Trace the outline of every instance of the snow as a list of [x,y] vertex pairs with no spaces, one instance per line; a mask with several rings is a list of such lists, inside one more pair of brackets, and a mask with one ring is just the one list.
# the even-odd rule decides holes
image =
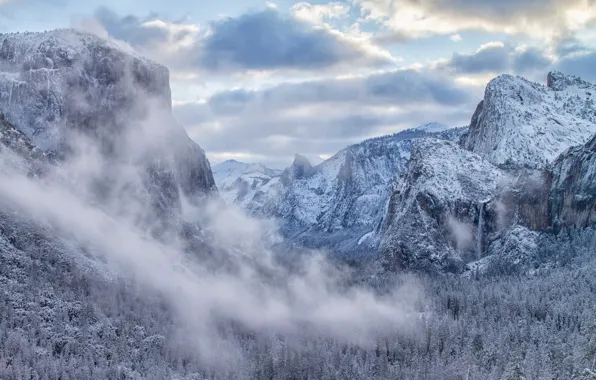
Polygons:
[[531,82],[523,78],[509,75],[502,75],[492,80],[487,86],[483,103],[471,125],[469,134],[464,143],[465,147],[485,157],[496,165],[511,164],[535,168],[544,168],[569,147],[584,144],[596,131],[596,107],[594,107],[595,86],[578,78],[555,73],[552,85],[557,89]]
[[[235,203],[243,207],[253,216],[277,217],[286,225],[285,236],[290,239],[296,238],[319,241],[321,236],[335,242],[335,236],[347,248],[368,246],[377,242],[374,232],[384,216],[387,203],[396,179],[407,168],[413,141],[420,138],[432,136],[439,138],[458,139],[464,129],[452,129],[437,123],[433,123],[407,130],[391,135],[370,139],[345,148],[325,161],[309,169],[301,176],[294,178],[292,173],[301,172],[298,168],[290,167],[282,174],[258,164],[248,164],[235,161],[227,161],[213,167],[214,177],[223,198],[229,203]],[[294,165],[304,166],[305,157],[298,157]]]
[[255,163],[245,163],[233,160],[229,160],[213,166],[212,169],[214,179],[218,187],[220,194],[226,203],[231,204],[235,203],[243,207],[248,210],[255,210],[261,208],[269,201],[274,201],[278,194],[280,186],[280,180],[281,170],[271,169],[261,164]]
[[395,184],[379,232],[381,254],[390,265],[405,266],[441,271],[449,267],[462,267],[463,254],[478,257],[480,243],[473,244],[475,239],[480,240],[483,236],[479,228],[484,218],[478,215],[479,211],[484,209],[485,203],[511,184],[514,178],[482,157],[461,147],[455,142],[431,138],[415,139],[407,170]]
[[425,124],[413,129],[413,130],[417,131],[421,131],[429,133],[437,133],[446,131],[452,128],[446,125],[434,122],[432,122],[430,123]]
[[[7,119],[30,138],[35,145],[46,150],[56,150],[64,138],[66,128],[80,123],[79,111],[90,104],[94,105],[94,115],[104,120],[112,113],[131,111],[130,99],[139,97],[140,90],[162,102],[165,109],[171,106],[168,71],[165,67],[138,55],[132,50],[121,44],[92,35],[72,30],[56,30],[51,32],[7,34],[0,35],[2,50],[0,57],[0,106]],[[127,81],[106,83],[122,75],[119,63],[132,62],[131,70],[139,70],[143,77],[133,85]],[[78,108],[71,105],[78,104]]]

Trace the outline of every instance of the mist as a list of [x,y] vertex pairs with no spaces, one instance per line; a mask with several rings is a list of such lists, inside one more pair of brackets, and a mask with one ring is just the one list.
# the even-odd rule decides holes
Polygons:
[[[145,293],[159,293],[170,305],[197,355],[208,365],[227,366],[241,362],[241,353],[230,336],[221,332],[221,326],[231,323],[245,331],[265,336],[281,336],[297,340],[309,336],[326,338],[362,347],[373,347],[378,338],[414,333],[425,298],[420,284],[412,277],[381,293],[364,286],[348,285],[350,270],[326,259],[324,253],[313,251],[295,258],[291,268],[276,259],[285,252],[274,252],[270,243],[279,241],[274,220],[254,220],[232,205],[226,205],[214,194],[190,198],[178,190],[180,201],[165,225],[152,210],[143,189],[144,168],[157,161],[164,165],[171,159],[169,151],[176,148],[163,142],[178,143],[177,131],[169,129],[171,120],[166,110],[154,107],[147,117],[130,128],[118,146],[126,153],[107,159],[97,141],[81,135],[69,136],[73,152],[57,166],[48,165],[42,178],[29,175],[27,162],[5,149],[1,153],[0,202],[51,229],[63,239],[76,242],[95,257],[98,270],[109,278],[121,278],[135,284],[140,297]],[[179,231],[182,224],[192,225],[204,236],[205,252],[189,250]],[[98,196],[98,184],[103,184],[111,190]],[[152,233],[156,223],[160,226],[159,234]],[[88,260],[81,256],[74,260]]]

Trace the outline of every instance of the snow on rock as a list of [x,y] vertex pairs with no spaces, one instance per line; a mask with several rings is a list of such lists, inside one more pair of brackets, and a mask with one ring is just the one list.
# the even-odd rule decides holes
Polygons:
[[93,35],[70,30],[59,30],[42,33],[0,34],[0,110],[8,122],[29,139],[32,145],[58,159],[63,159],[74,152],[88,149],[82,148],[80,136],[84,136],[88,142],[93,142],[106,160],[116,163],[124,162],[135,167],[135,176],[118,171],[118,165],[106,165],[99,192],[114,195],[115,187],[108,185],[117,177],[131,180],[124,188],[134,192],[137,200],[144,200],[153,212],[146,218],[179,217],[182,195],[192,200],[197,200],[216,190],[209,163],[202,149],[192,141],[171,114],[171,93],[167,68],[137,55],[125,47]]
[[420,126],[413,129],[415,131],[421,131],[429,133],[438,133],[446,131],[452,128],[446,125],[434,122],[432,122]]
[[596,225],[596,135],[585,145],[571,148],[560,156],[555,162],[552,169],[552,179],[549,200],[549,214],[552,225],[558,229],[565,227],[574,228],[584,228]]
[[229,204],[236,203],[251,213],[256,212],[262,213],[279,198],[282,188],[280,180],[281,170],[271,169],[261,164],[255,163],[244,163],[233,160],[229,160],[213,166],[213,175],[221,196]]
[[282,227],[281,231],[288,242],[314,248],[327,248],[337,253],[348,254],[377,251],[378,238],[375,232],[383,216],[393,182],[406,168],[413,140],[430,136],[453,141],[458,141],[467,128],[449,128],[436,123],[407,130],[391,135],[374,138],[348,147],[321,163],[313,165],[311,160],[301,155],[296,155],[293,164],[281,173],[257,164],[247,164],[234,161],[227,161],[213,167],[214,177],[223,198],[244,208],[253,216],[278,218]]
[[310,247],[324,247],[341,254],[368,253],[375,251],[378,240],[374,234],[384,214],[392,185],[398,175],[404,171],[410,158],[410,153],[413,140],[423,137],[434,136],[441,138],[458,139],[465,129],[448,129],[446,135],[428,132],[423,128],[403,131],[392,135],[375,138],[351,146],[339,152],[324,162],[314,167],[304,175],[290,181],[282,195],[275,215],[282,220],[282,231],[289,240]]
[[544,168],[560,154],[571,146],[583,144],[596,132],[596,108],[593,103],[596,92],[596,86],[573,76],[568,76],[558,72],[548,74],[547,87],[522,78],[509,75],[502,75],[492,80],[487,86],[484,98],[478,106],[472,118],[469,131],[462,139],[462,146],[483,156],[496,165],[511,165],[532,168]]
[[391,270],[402,268],[419,269],[433,271],[460,271],[465,263],[481,255],[482,243],[477,240],[484,236],[484,232],[477,233],[478,228],[483,229],[482,216],[486,211],[486,204],[503,188],[508,186],[512,179],[508,174],[476,154],[461,148],[454,142],[429,138],[415,141],[408,167],[393,189],[379,234],[381,239],[380,250],[385,268]]
[[85,131],[101,138],[120,132],[125,127],[130,116],[138,117],[147,112],[148,99],[154,101],[153,105],[169,110],[171,105],[171,94],[169,86],[169,72],[165,67],[131,53],[120,46],[92,35],[70,30],[59,30],[42,33],[5,34],[0,36],[0,72],[0,105],[7,119],[29,137],[35,145],[47,150],[56,150],[63,143],[69,130]]

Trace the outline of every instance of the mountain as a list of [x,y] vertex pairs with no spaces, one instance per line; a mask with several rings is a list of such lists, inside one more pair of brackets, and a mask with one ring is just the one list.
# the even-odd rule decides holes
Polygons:
[[439,123],[433,122],[432,122],[420,126],[413,129],[415,131],[420,131],[428,133],[438,133],[447,131],[448,130],[452,128],[450,127]]
[[[146,281],[159,254],[174,244],[182,253],[205,257],[212,252],[201,225],[186,220],[186,211],[193,207],[200,208],[207,197],[218,194],[209,164],[203,151],[172,117],[168,71],[165,67],[138,56],[126,48],[94,36],[70,30],[61,30],[44,33],[0,34],[0,332],[0,379],[14,379],[24,377],[58,379],[172,378],[173,363],[160,354],[167,337],[173,335],[172,306],[164,307],[163,286],[145,286],[147,292],[137,292],[131,282],[146,285],[172,276],[165,273],[182,260],[172,251],[160,266],[160,275]],[[143,261],[135,264],[135,254]],[[185,276],[179,268],[177,275]]]
[[[523,79],[504,75],[492,80],[487,87],[485,96],[472,118],[469,131],[460,139],[460,147],[448,142],[426,139],[417,140],[405,174],[396,183],[379,233],[381,261],[387,270],[413,269],[437,272],[484,269],[496,263],[524,267],[540,263],[540,252],[548,251],[549,242],[562,230],[584,229],[595,225],[596,190],[593,185],[596,161],[592,161],[596,137],[591,95],[594,86],[578,78],[557,73],[549,73],[547,88]],[[593,136],[585,145],[572,146]]]
[[[500,165],[457,144],[466,128],[444,130],[434,124],[350,146],[319,165],[298,154],[290,167],[281,172],[257,165],[227,162],[214,168],[224,198],[250,208],[251,214],[279,217],[288,242],[332,249],[340,253],[375,253],[379,241],[385,273],[373,265],[348,269],[315,255],[292,255],[289,251],[273,252],[261,240],[268,227],[218,202],[203,202],[217,193],[209,164],[199,146],[192,142],[169,113],[169,86],[161,82],[164,69],[110,42],[69,30],[40,34],[2,35],[1,64],[4,91],[0,100],[0,180],[0,379],[276,379],[299,378],[351,379],[592,378],[593,346],[594,232],[594,140],[569,148],[545,168],[521,168],[516,165]],[[474,275],[473,282],[462,276],[423,276],[422,281],[393,271],[398,268]],[[284,253],[289,265],[281,265],[273,253]]]
[[282,234],[293,244],[314,248],[326,248],[341,255],[374,256],[378,242],[374,233],[382,219],[393,182],[405,169],[410,156],[413,141],[423,137],[434,136],[440,138],[457,139],[464,129],[437,133],[414,129],[400,132],[392,135],[372,139],[351,146],[339,152],[324,162],[316,166],[306,175],[290,182],[280,199],[275,216],[280,220]]
[[473,257],[482,255],[482,218],[485,206],[500,186],[505,186],[511,180],[507,174],[474,153],[462,149],[454,142],[431,139],[422,139],[415,142],[407,170],[396,184],[389,201],[382,228],[380,249],[386,267],[428,269],[424,266],[435,265],[443,269],[453,268],[457,273],[463,265],[462,255]]
[[280,178],[282,171],[268,168],[261,164],[250,164],[239,162],[235,160],[228,160],[213,166],[213,176],[219,190],[220,194],[225,201],[230,204],[234,203],[239,205],[250,212],[261,212],[271,206],[279,196],[279,193],[282,189]]
[[371,139],[348,147],[321,163],[313,166],[308,158],[297,154],[292,165],[280,173],[259,165],[227,162],[214,167],[214,177],[225,199],[243,206],[253,216],[278,218],[286,243],[315,248],[328,248],[339,254],[373,254],[377,243],[374,232],[382,219],[392,183],[398,175],[404,171],[409,158],[413,140],[430,136],[457,141],[466,128],[450,128],[436,123],[432,123],[390,135]]
[[[33,145],[59,159],[77,155],[90,154],[93,150],[86,146],[97,148],[99,155],[108,162],[102,169],[102,181],[97,182],[95,192],[98,198],[109,198],[118,188],[110,185],[115,176],[128,179],[124,189],[137,189],[135,196],[126,190],[122,201],[125,205],[132,195],[137,202],[145,202],[152,211],[145,218],[149,221],[168,215],[175,220],[179,217],[183,196],[193,203],[216,190],[209,163],[202,149],[190,139],[184,130],[171,116],[171,95],[168,70],[163,66],[146,59],[115,43],[87,34],[71,30],[58,30],[44,33],[5,34],[0,36],[0,109],[5,119],[28,138]],[[138,176],[132,177],[122,168],[123,163],[134,166]]]
[[462,139],[462,146],[486,158],[497,166],[509,164],[532,168],[544,168],[558,156],[571,146],[583,144],[596,132],[596,108],[593,103],[596,92],[596,86],[574,76],[568,76],[558,72],[548,73],[547,86],[534,83],[523,78],[509,75],[502,75],[492,80],[486,88],[484,98],[479,104],[471,120],[469,131]]

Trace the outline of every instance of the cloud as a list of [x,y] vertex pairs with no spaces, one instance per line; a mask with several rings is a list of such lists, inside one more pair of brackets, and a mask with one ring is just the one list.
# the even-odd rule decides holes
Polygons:
[[175,70],[229,73],[233,72],[279,70],[320,70],[342,65],[382,66],[394,62],[390,54],[363,41],[335,30],[327,25],[313,25],[304,18],[333,17],[339,16],[341,9],[339,5],[329,8],[311,7],[306,3],[300,3],[294,10],[296,15],[284,15],[272,6],[258,12],[253,12],[212,22],[208,28],[202,29],[197,25],[163,21],[155,14],[143,19],[133,16],[120,17],[110,9],[100,7],[95,13],[95,19],[110,37],[127,42],[142,53],[170,66]]
[[279,12],[270,9],[261,12],[245,14],[236,18],[229,18],[212,24],[212,33],[205,39],[200,64],[207,69],[215,71],[235,69],[266,70],[285,68],[290,69],[320,69],[344,63],[360,62],[373,65],[389,63],[385,58],[370,56],[361,48],[324,28],[313,27],[294,18],[282,16]]
[[460,34],[453,34],[450,38],[452,41],[457,42],[462,41],[463,39]]
[[308,104],[337,103],[351,102],[361,104],[386,106],[397,105],[401,106],[421,104],[429,102],[434,102],[445,105],[456,105],[465,102],[469,99],[467,92],[449,79],[436,76],[431,73],[420,72],[415,70],[395,70],[358,77],[339,79],[333,79],[281,84],[271,88],[259,91],[236,90],[221,92],[212,96],[208,103],[216,110],[223,106],[222,111],[226,113],[231,112],[236,107],[253,107],[257,105],[261,106],[284,107]]
[[501,43],[492,43],[483,46],[475,52],[471,54],[463,54],[455,53],[451,59],[444,66],[453,70],[457,73],[471,73],[494,72],[500,72],[505,71],[508,67],[508,58],[509,50]]
[[142,20],[137,17],[132,15],[121,17],[113,11],[105,7],[100,7],[95,11],[94,16],[95,20],[107,31],[110,37],[124,41],[136,47],[147,45],[155,41],[167,41],[167,33],[162,29],[149,26],[146,22],[154,20],[155,16]]
[[320,4],[315,5],[305,2],[299,2],[292,6],[291,11],[296,19],[316,24],[321,24],[325,21],[335,19],[339,19],[348,15],[350,11],[349,5],[339,2],[334,2],[322,5]]
[[473,53],[465,54],[456,53],[449,59],[440,61],[435,65],[435,69],[448,71],[458,74],[477,74],[488,73],[499,74],[507,72],[512,72],[516,74],[525,74],[532,73],[538,70],[545,71],[548,66],[552,64],[552,60],[546,56],[544,51],[534,47],[529,47],[521,46],[515,49],[513,46],[499,42],[492,42],[482,46]]
[[552,64],[552,60],[547,57],[544,52],[539,49],[535,48],[528,48],[515,51],[512,58],[512,66],[513,70],[517,73],[525,73],[534,70],[544,70]]
[[451,234],[457,250],[462,251],[466,250],[472,247],[473,242],[474,238],[473,231],[473,226],[468,223],[462,222],[450,215],[447,220],[447,226]]
[[596,66],[596,51],[591,51],[582,49],[560,59],[556,64],[556,68],[564,73],[579,76],[588,81],[596,82],[596,73],[594,69]]
[[477,30],[501,33],[520,33],[527,34],[540,38],[551,38],[567,32],[580,30],[589,26],[596,16],[596,4],[591,0],[488,0],[484,1],[470,0],[354,0],[360,7],[363,18],[381,23],[397,38],[410,37],[417,37],[435,34],[451,34],[466,30]]
[[216,93],[204,101],[179,104],[174,107],[174,113],[191,134],[209,153],[236,152],[257,156],[265,155],[289,161],[294,153],[313,154],[332,154],[349,144],[375,135],[390,133],[426,122],[438,120],[456,125],[465,124],[477,100],[469,88],[462,87],[449,78],[440,77],[432,73],[411,70],[385,72],[359,77],[310,81],[299,83],[286,83],[259,90],[238,89]]

